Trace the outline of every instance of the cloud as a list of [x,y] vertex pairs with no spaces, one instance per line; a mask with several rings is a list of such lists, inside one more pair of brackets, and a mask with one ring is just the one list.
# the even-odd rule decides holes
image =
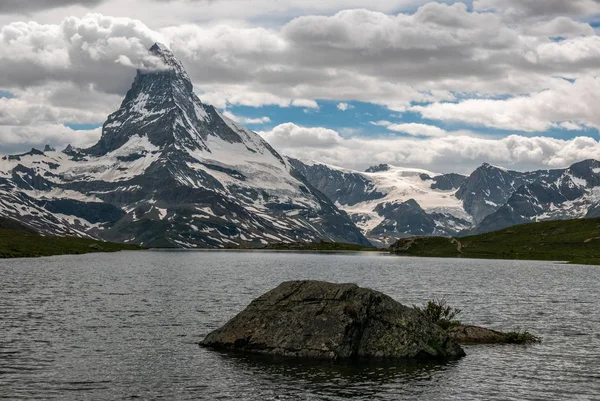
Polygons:
[[289,148],[308,148],[323,149],[335,147],[343,142],[342,137],[335,131],[330,129],[318,127],[314,128],[301,127],[292,123],[285,123],[277,126],[270,131],[259,132],[267,141],[277,148],[279,146]]
[[16,14],[22,12],[30,12],[75,5],[86,6],[94,6],[99,4],[106,0],[25,0],[3,0],[0,3],[0,13]]
[[[363,9],[345,10],[331,16],[301,16],[285,24],[278,30],[253,27],[195,26],[166,28],[161,31],[189,68],[194,82],[209,94],[209,102],[217,98],[220,104],[239,104],[259,106],[267,104],[285,104],[290,99],[316,99],[335,100],[341,103],[356,100],[384,105],[392,110],[403,111],[412,104],[455,100],[455,93],[467,93],[476,96],[520,95],[545,89],[554,76],[582,77],[593,73],[596,64],[597,37],[589,24],[573,20],[565,17],[514,26],[508,24],[500,14],[470,12],[464,4],[427,3],[414,14],[390,15]],[[557,42],[551,39],[556,36],[569,37],[569,41]]]
[[291,101],[291,105],[297,107],[302,107],[312,109],[319,109],[319,106],[317,102],[313,100],[309,99],[295,99]]
[[344,9],[366,8],[387,13],[402,10],[412,10],[417,6],[426,2],[426,0],[381,0],[374,2],[367,0],[330,0],[326,1],[314,0],[252,0],[249,8],[247,0],[78,0],[3,0],[0,10],[0,18],[3,13],[9,13],[12,17],[25,15],[37,21],[53,22],[66,13],[71,13],[79,17],[90,11],[111,15],[127,16],[145,21],[150,26],[157,29],[161,27],[189,22],[212,22],[222,20],[235,21],[238,25],[250,20],[262,20],[272,24],[306,14],[331,14]]
[[269,117],[263,116],[264,117],[252,118],[246,118],[242,120],[242,123],[246,124],[255,125],[262,124],[266,124],[271,122],[271,120]]
[[572,129],[583,126],[589,126],[600,129],[600,116],[597,112],[595,105],[600,101],[600,77],[583,77],[572,83],[565,80],[554,80],[551,88],[528,96],[516,97],[504,100],[482,99],[470,99],[456,103],[436,103],[424,106],[414,106],[410,110],[420,113],[424,118],[435,120],[450,121],[455,121],[482,126],[507,130],[514,130],[528,132],[542,132],[557,127],[565,129]]
[[580,36],[587,36],[595,34],[594,28],[587,23],[576,21],[568,17],[560,16],[548,21],[541,21],[525,25],[520,29],[524,34],[537,37],[570,38]]
[[[403,110],[415,102],[422,103],[454,100],[456,93],[476,93],[481,96],[504,94],[521,94],[544,89],[553,76],[567,74],[571,77],[586,76],[598,63],[597,40],[590,25],[565,18],[539,25],[509,26],[498,14],[470,12],[463,3],[450,4],[427,3],[414,14],[390,15],[365,9],[345,10],[331,16],[300,16],[279,27],[269,28],[229,23],[176,25],[153,30],[138,20],[90,14],[81,18],[67,17],[59,25],[16,22],[3,26],[0,32],[0,61],[3,66],[0,86],[10,89],[17,86],[28,87],[57,81],[92,87],[99,92],[122,95],[128,88],[136,67],[153,64],[146,50],[156,40],[166,42],[183,61],[204,101],[223,107],[228,104],[253,106],[310,103],[303,107],[317,108],[316,99],[334,100],[345,103],[356,100],[384,105],[392,110]],[[568,42],[553,42],[547,35],[573,35]]]
[[[86,2],[63,1],[60,5],[66,8],[34,13],[51,2],[30,1],[32,16],[22,19],[53,22],[8,22],[0,27],[0,88],[16,94],[16,100],[2,104],[3,125],[58,125],[69,122],[99,122],[114,109],[131,84],[137,68],[152,68],[157,61],[146,50],[156,41],[167,43],[184,63],[202,100],[223,109],[233,105],[296,107],[317,111],[320,99],[350,105],[352,101],[370,102],[399,112],[414,111],[432,120],[461,122],[479,126],[539,133],[551,128],[599,127],[600,121],[593,109],[599,88],[596,79],[600,62],[600,40],[591,25],[575,17],[594,14],[598,2],[590,0],[554,1],[479,0],[474,3],[475,13],[463,3],[449,4],[417,0],[370,2],[363,0],[336,1],[292,0],[287,2],[256,0],[251,7],[242,7],[234,0],[209,1],[194,5],[189,1],[105,1],[86,4],[95,10],[148,18],[148,24],[132,18],[85,13]],[[401,125],[394,130],[417,136],[443,136],[443,129]],[[57,18],[67,11],[75,16]],[[410,8],[410,13],[396,13]]]
[[341,111],[346,111],[354,108],[354,106],[347,103],[342,102],[337,104],[337,109]]
[[91,87],[98,91],[113,94],[124,94],[131,84],[136,69],[157,65],[158,59],[148,53],[148,48],[163,37],[159,34],[152,31],[139,21],[123,18],[107,17],[95,14],[91,14],[82,19],[71,17],[65,18],[60,25],[42,25],[35,22],[17,22],[2,27],[0,31],[0,61],[3,66],[3,72],[0,76],[0,86],[25,88],[52,82],[62,82]]
[[437,137],[445,136],[447,133],[446,131],[438,127],[430,125],[415,123],[404,123],[402,124],[391,124],[387,126],[388,130],[404,133],[414,136]]
[[600,14],[600,2],[597,0],[534,0],[475,0],[473,3],[474,9],[479,11],[502,10],[507,13],[519,16],[537,17],[561,15],[580,16]]
[[469,136],[472,137],[477,135],[472,132],[464,130],[449,132],[436,126],[432,125],[417,123],[395,123],[385,120],[380,120],[382,121],[370,122],[371,125],[386,127],[388,130],[402,133],[418,137],[441,137],[449,135]]
[[223,114],[224,115],[234,121],[243,124],[251,125],[255,125],[266,124],[271,122],[271,119],[269,117],[265,116],[260,117],[256,118],[251,118],[238,116],[229,111],[224,111]]
[[19,152],[34,147],[41,150],[47,144],[54,146],[59,150],[70,144],[77,147],[88,147],[95,143],[99,140],[101,132],[100,128],[92,130],[74,130],[63,125],[55,124],[43,124],[32,126],[20,126],[0,125],[0,141],[2,142],[3,152],[8,153]]
[[472,169],[486,162],[523,170],[564,167],[587,158],[597,158],[600,153],[600,142],[588,137],[578,137],[568,140],[563,140],[544,137],[528,137],[513,135],[499,139],[490,139],[458,135],[423,139],[391,137],[370,138],[360,137],[342,138],[337,132],[323,128],[306,128],[287,123],[260,134],[276,148],[285,154],[307,160],[316,160],[335,165],[362,170],[370,165],[381,163],[389,163],[394,165],[419,167],[440,172],[453,172],[470,173]]
[[[36,136],[43,135],[46,126],[56,127],[66,123],[79,124],[100,124],[104,122],[109,111],[115,108],[121,100],[119,96],[99,95],[95,92],[76,87],[49,85],[25,91],[17,90],[9,97],[0,97],[0,127],[5,126],[12,127],[10,132],[16,132],[16,127],[20,126],[29,128],[28,133],[34,132]],[[32,142],[12,140],[8,142],[1,141],[1,151],[4,152],[8,145],[22,143],[25,148],[29,148],[44,141]],[[48,142],[54,141],[55,137],[49,132]]]
[[393,124],[392,122],[385,120],[380,120],[375,122],[373,121],[369,123],[376,126],[380,126],[387,127]]

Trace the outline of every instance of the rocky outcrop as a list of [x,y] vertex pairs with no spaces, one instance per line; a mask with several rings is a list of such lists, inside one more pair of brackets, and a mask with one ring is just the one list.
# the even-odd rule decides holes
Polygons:
[[223,326],[207,335],[200,345],[218,349],[286,356],[335,360],[353,358],[406,358],[429,359],[459,358],[465,355],[461,347],[441,328],[427,320],[413,308],[405,306],[379,292],[352,284],[337,284],[315,281],[289,281],[282,284],[253,301],[248,307]]
[[541,342],[541,338],[534,335],[528,332],[504,332],[471,325],[459,325],[448,329],[448,333],[451,338],[458,343],[466,345],[485,344],[529,344]]
[[504,334],[500,332],[476,326],[467,326],[461,325],[449,329],[448,332],[451,337],[457,342],[461,344],[493,344],[502,343],[504,338]]

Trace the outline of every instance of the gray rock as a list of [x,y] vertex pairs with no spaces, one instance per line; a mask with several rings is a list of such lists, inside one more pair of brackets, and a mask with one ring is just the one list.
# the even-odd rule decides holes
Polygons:
[[292,281],[285,282],[255,300],[244,310],[223,326],[207,335],[200,345],[218,349],[285,356],[335,360],[353,358],[407,358],[430,359],[458,358],[465,355],[463,349],[438,326],[429,322],[413,308],[402,305],[384,294],[352,284],[337,284],[315,281]]
[[509,332],[507,333],[499,331],[471,325],[460,325],[450,328],[448,331],[449,336],[455,341],[461,344],[467,345],[484,344],[531,344],[541,342],[541,338],[526,332]]
[[440,176],[433,178],[433,182],[431,185],[432,189],[446,190],[448,191],[452,190],[459,189],[462,184],[466,181],[467,177],[462,175],[453,173],[445,174]]

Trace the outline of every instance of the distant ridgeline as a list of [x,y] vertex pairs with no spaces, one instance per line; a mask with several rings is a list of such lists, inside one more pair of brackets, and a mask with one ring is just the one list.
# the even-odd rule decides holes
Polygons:
[[340,168],[316,162],[305,162],[289,158],[290,163],[307,178],[308,182],[328,196],[337,206],[348,213],[352,220],[372,243],[381,246],[392,244],[396,239],[417,236],[460,236],[493,231],[519,224],[536,221],[600,217],[600,162],[593,160],[582,161],[564,169],[523,172],[512,171],[486,164],[478,168],[469,176],[433,173],[425,170],[401,168],[388,165],[379,165],[362,172]]

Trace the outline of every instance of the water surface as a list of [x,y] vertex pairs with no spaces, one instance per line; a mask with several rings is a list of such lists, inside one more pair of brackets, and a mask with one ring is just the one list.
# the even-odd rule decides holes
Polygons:
[[[403,258],[370,253],[332,254],[276,252],[217,252],[145,251],[0,261],[0,399],[150,399],[323,400],[360,399],[381,400],[447,400],[486,399],[497,400],[600,399],[600,268],[542,262]],[[365,365],[314,363],[228,355],[201,348],[196,344],[205,334],[226,322],[256,297],[287,279],[317,279],[338,282],[352,282],[382,291],[406,305],[421,304],[430,298],[446,296],[454,307],[463,308],[462,321],[498,329],[526,329],[544,337],[544,343],[531,346],[465,346],[468,357],[446,364],[373,364]]]

